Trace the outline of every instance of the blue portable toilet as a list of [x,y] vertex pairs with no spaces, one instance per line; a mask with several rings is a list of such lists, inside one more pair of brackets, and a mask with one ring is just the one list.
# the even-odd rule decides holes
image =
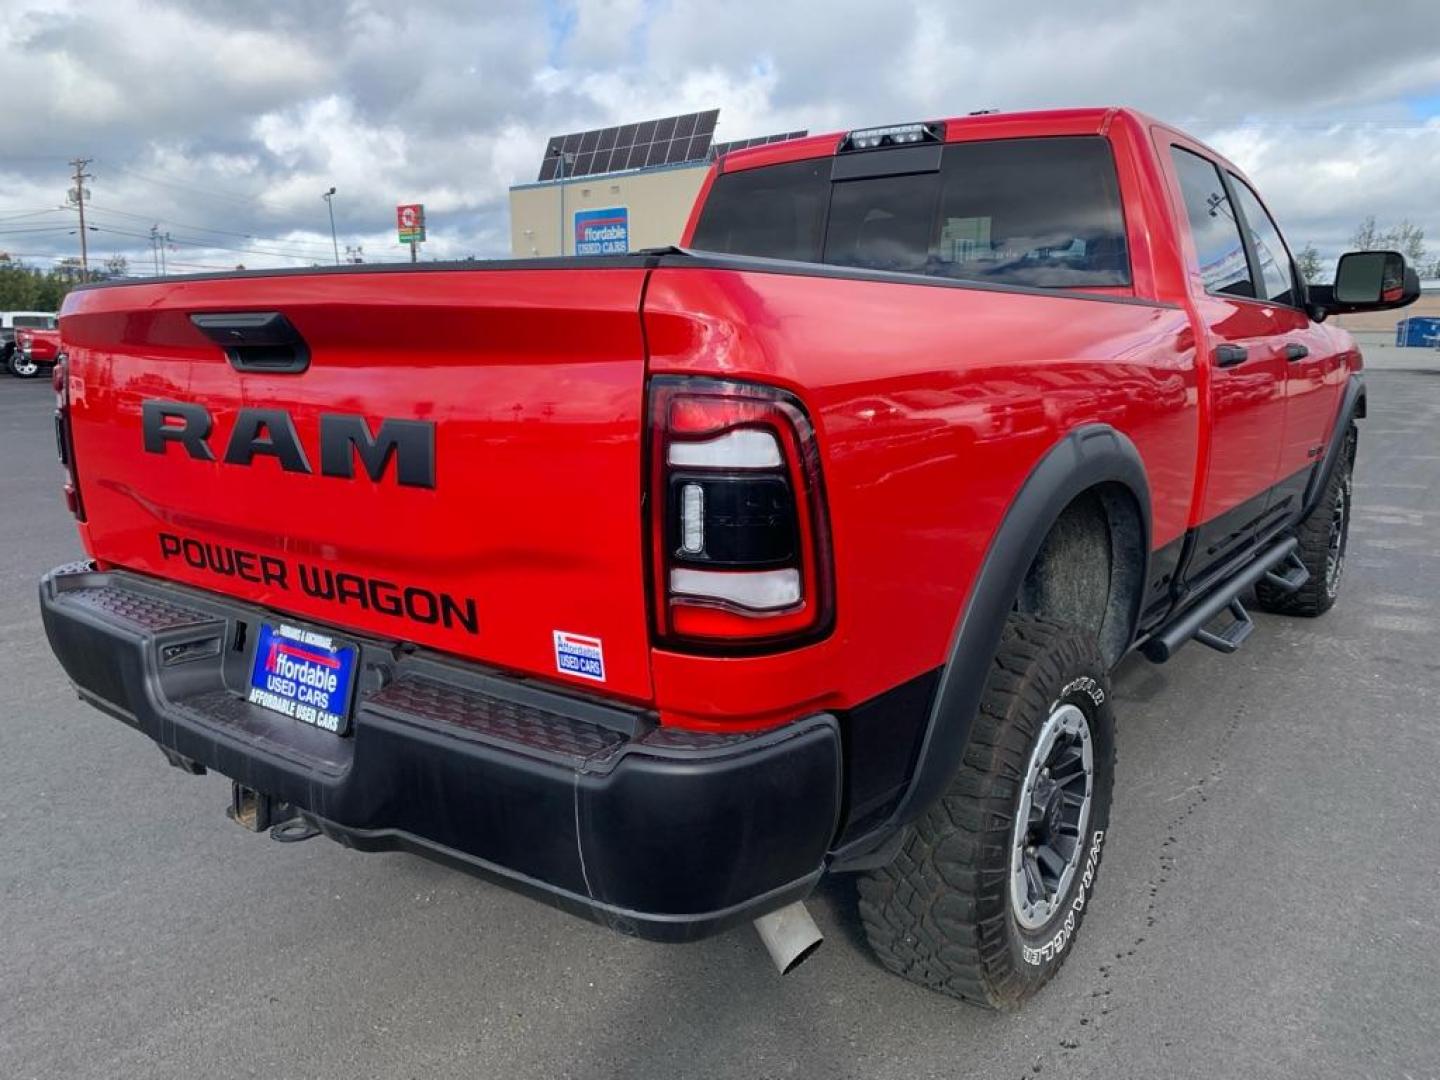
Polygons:
[[1396,325],[1396,346],[1401,347],[1425,347],[1440,344],[1440,317],[1431,317],[1418,316],[1400,320]]

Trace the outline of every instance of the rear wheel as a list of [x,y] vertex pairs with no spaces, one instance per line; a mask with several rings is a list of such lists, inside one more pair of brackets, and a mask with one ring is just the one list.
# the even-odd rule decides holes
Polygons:
[[1256,587],[1257,602],[1262,609],[1275,613],[1311,617],[1323,614],[1334,605],[1345,566],[1351,510],[1352,476],[1357,440],[1354,424],[1349,427],[1340,458],[1316,506],[1296,530],[1299,543],[1297,554],[1310,575],[1305,584],[1293,592],[1286,592],[1262,580]]
[[1092,891],[1112,796],[1115,742],[1107,669],[1091,634],[1032,616],[1011,615],[991,669],[959,773],[945,795],[910,826],[897,859],[860,880],[860,911],[868,939],[884,966],[908,979],[959,999],[994,1008],[1016,1008],[1040,989],[1064,962]]

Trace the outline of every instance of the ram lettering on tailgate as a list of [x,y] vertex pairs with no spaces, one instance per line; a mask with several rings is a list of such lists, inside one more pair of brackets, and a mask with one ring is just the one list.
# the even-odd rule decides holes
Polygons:
[[[372,480],[380,481],[393,458],[396,482],[402,485],[435,488],[435,443],[433,422],[384,418],[374,433],[363,415],[322,413],[319,423],[320,474],[347,480],[354,477],[354,461],[357,456]],[[286,472],[315,473],[290,415],[283,410],[247,407],[239,409],[221,459],[227,464],[249,466],[256,455],[274,456]],[[178,443],[194,459],[213,462],[217,458],[209,442],[215,422],[204,405],[153,399],[142,402],[142,425],[145,451],[164,455],[170,442]]]

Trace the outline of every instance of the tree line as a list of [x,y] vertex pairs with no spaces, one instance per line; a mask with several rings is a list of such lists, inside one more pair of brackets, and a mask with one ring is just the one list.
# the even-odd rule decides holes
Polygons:
[[[59,260],[52,269],[43,270],[0,253],[0,310],[27,310],[53,312],[58,311],[65,295],[83,280],[79,259],[72,257]],[[90,281],[111,280],[128,276],[128,263],[124,256],[114,256],[101,262],[92,263],[89,273]]]
[[[1391,250],[1401,252],[1422,279],[1440,279],[1440,254],[1432,258],[1426,250],[1424,227],[1403,219],[1399,224],[1381,228],[1374,215],[1369,215],[1357,226],[1350,239],[1347,250]],[[1329,275],[1318,251],[1313,244],[1308,243],[1294,254],[1297,266],[1306,281],[1318,283],[1327,280]]]

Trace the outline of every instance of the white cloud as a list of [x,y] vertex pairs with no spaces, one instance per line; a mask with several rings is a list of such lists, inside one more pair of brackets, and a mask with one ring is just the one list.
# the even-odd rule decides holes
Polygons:
[[[369,256],[404,257],[390,230],[396,201],[423,200],[431,211],[431,255],[500,255],[508,250],[506,187],[535,177],[546,137],[553,133],[719,106],[721,140],[803,128],[817,131],[998,108],[1093,104],[1133,104],[1210,139],[1251,174],[1296,245],[1311,241],[1333,256],[1362,217],[1419,221],[1440,252],[1440,122],[1425,115],[1440,111],[1440,5],[1431,0],[1392,0],[1381,14],[1352,0],[1313,0],[1299,16],[1290,6],[1177,0],[1026,5],[886,4],[852,0],[487,0],[350,1],[341,8],[279,0],[1,0],[0,55],[7,57],[6,98],[0,121],[0,216],[54,207],[64,192],[68,157],[92,156],[99,240],[147,257],[149,224],[169,228],[190,260],[281,266],[326,256],[331,241],[320,192],[334,184],[341,242],[363,242]],[[67,232],[9,234],[0,220],[0,249],[66,252],[75,241]]]
[[641,25],[644,8],[644,0],[580,0],[575,5],[575,23],[566,44],[567,55],[580,63],[602,65],[626,61],[629,57],[634,35]]

